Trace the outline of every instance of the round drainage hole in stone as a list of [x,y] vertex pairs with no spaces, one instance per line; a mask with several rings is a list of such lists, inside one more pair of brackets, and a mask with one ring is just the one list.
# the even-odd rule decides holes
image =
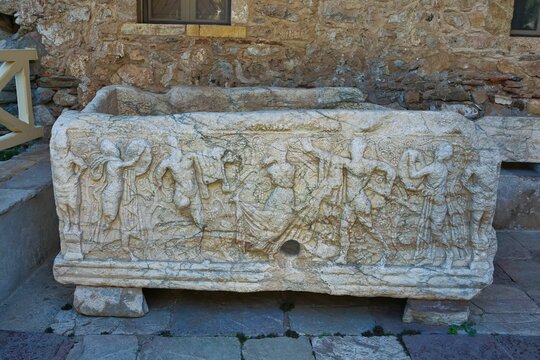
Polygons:
[[300,251],[300,245],[298,241],[294,240],[288,240],[281,246],[280,251],[286,255],[291,256],[295,256],[299,255]]

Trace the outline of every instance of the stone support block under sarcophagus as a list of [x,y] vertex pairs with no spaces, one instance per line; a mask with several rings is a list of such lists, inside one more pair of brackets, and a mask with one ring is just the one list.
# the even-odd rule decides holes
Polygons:
[[169,110],[137,116],[119,109],[132,109],[127,102],[98,94],[102,104],[93,103],[84,112],[65,111],[54,126],[51,147],[54,186],[62,245],[54,266],[55,278],[62,283],[88,287],[169,288],[247,292],[285,290],[354,295],[447,300],[469,299],[492,282],[496,237],[492,225],[500,163],[498,151],[487,135],[472,122],[455,113],[372,110],[357,107],[316,109],[317,101],[301,110],[235,111],[233,105],[224,112],[186,112],[174,114],[174,101],[153,104],[146,93],[145,106]]

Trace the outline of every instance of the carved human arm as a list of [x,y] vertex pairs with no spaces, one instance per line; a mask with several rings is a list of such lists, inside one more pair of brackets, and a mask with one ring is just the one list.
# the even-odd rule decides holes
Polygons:
[[166,159],[159,163],[159,164],[156,168],[156,169],[154,173],[154,177],[159,188],[162,185],[163,181],[163,176],[164,178],[166,172],[169,168],[169,159]]
[[411,168],[410,166],[409,173],[410,177],[414,179],[418,179],[428,175],[432,173],[433,172],[432,165],[428,165],[423,167],[423,168],[417,170],[416,167],[415,163],[413,162]]
[[81,171],[87,169],[88,167],[88,166],[85,161],[81,158],[71,153],[70,154],[70,161],[81,169]]
[[192,155],[191,158],[195,173],[201,197],[205,199],[209,198],[209,194],[208,189],[204,181],[202,174],[202,169],[199,162],[198,158],[196,155]]
[[463,176],[461,181],[463,185],[469,192],[473,193],[477,193],[482,191],[481,187],[476,185],[472,180],[472,178],[475,174],[475,172],[472,168],[468,167],[464,172]]
[[121,167],[124,168],[130,167],[135,165],[141,158],[144,151],[144,147],[143,149],[141,149],[139,153],[131,160],[126,161],[122,162]]
[[395,168],[389,164],[386,163],[382,161],[376,161],[376,163],[375,168],[386,173],[386,182],[387,186],[382,188],[383,195],[389,195],[397,175],[397,172]]
[[350,163],[350,159],[333,154],[315,147],[312,145],[311,140],[307,139],[303,139],[302,142],[303,147],[306,152],[313,155],[318,158],[324,160],[344,166],[349,163]]

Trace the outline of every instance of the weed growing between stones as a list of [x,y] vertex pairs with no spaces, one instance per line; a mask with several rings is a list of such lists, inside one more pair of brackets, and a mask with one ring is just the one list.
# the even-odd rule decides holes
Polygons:
[[285,336],[296,339],[299,338],[300,335],[295,331],[289,329],[285,332]]
[[330,333],[324,333],[318,336],[320,338],[332,336],[339,337],[344,337],[348,335],[344,334],[343,334],[339,332],[337,332],[332,334]]
[[68,311],[66,310],[70,310],[74,307],[71,304],[67,303],[61,307],[61,310]]
[[477,331],[474,327],[474,322],[468,321],[467,321],[458,326],[453,324],[448,327],[448,334],[453,335],[457,335],[462,331],[468,335],[471,336],[475,336],[477,332]]
[[236,335],[242,346],[247,340],[256,339],[275,338],[279,337],[278,333],[262,334],[255,336],[248,336],[242,333],[237,333]]
[[375,325],[372,330],[368,330],[362,333],[361,335],[365,337],[381,336],[385,336],[394,335],[393,333],[385,333],[385,331],[383,327],[379,325]]
[[242,333],[237,333],[236,336],[238,339],[241,345],[243,345],[249,338],[249,337]]
[[172,333],[168,330],[164,330],[159,333],[159,336],[164,337],[172,337]]

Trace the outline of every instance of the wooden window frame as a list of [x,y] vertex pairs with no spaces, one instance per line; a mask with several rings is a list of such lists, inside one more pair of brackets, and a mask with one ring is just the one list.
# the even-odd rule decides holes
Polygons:
[[[540,37],[540,7],[539,9],[538,20],[536,25],[536,29],[534,30],[511,29],[510,34],[512,36],[519,36],[536,37]],[[515,12],[516,11],[515,4],[516,6],[515,1],[514,4],[513,11]]]
[[192,15],[196,13],[195,12],[195,5],[197,0],[186,0],[187,4],[186,8],[193,17],[187,20],[182,20],[166,19],[162,20],[156,19],[150,19],[150,10],[151,0],[138,0],[137,12],[138,18],[139,23],[166,24],[179,24],[210,25],[231,25],[231,14],[232,0],[225,0],[226,11],[226,19],[222,21],[210,20],[203,20],[197,19]]

